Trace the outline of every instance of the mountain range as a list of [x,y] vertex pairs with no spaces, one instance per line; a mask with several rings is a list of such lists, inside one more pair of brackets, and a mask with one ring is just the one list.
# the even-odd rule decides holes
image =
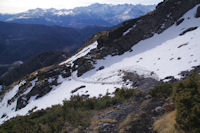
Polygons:
[[118,24],[126,20],[139,17],[151,11],[155,8],[155,5],[136,5],[126,4],[118,5],[100,4],[96,3],[86,7],[79,7],[72,9],[60,9],[60,10],[52,8],[48,9],[40,9],[42,8],[32,9],[25,12],[14,14],[0,14],[0,21],[9,22],[14,22],[26,24],[35,24],[52,25],[56,25],[60,26],[78,28],[82,28],[86,26],[96,25],[101,26],[113,26]]

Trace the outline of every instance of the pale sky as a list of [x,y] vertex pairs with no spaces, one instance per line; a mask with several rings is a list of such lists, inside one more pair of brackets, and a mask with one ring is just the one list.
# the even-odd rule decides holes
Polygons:
[[29,9],[40,8],[52,8],[63,9],[63,8],[67,9],[71,9],[75,7],[84,6],[86,6],[94,3],[98,3],[115,4],[121,4],[125,3],[134,4],[147,4],[145,5],[153,4],[157,4],[163,0],[0,0],[0,13],[16,13],[25,11]]

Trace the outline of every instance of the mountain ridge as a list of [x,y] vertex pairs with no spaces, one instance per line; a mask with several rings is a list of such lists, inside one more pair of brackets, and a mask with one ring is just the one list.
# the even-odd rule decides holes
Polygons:
[[145,14],[150,11],[154,9],[155,5],[137,5],[125,4],[119,5],[99,4],[92,4],[92,5],[85,7],[79,7],[72,9],[60,9],[60,10],[52,8],[48,9],[40,9],[42,8],[33,9],[29,10],[26,12],[15,14],[10,14],[10,16],[5,14],[0,14],[0,19],[1,21],[12,22],[22,23],[33,24],[56,25],[63,26],[65,27],[82,28],[86,26],[92,25],[109,26],[113,26],[118,24],[125,20],[135,18]]

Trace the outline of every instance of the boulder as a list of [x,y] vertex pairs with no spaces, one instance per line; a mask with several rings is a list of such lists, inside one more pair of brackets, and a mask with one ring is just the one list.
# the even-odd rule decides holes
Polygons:
[[71,91],[71,93],[74,93],[81,89],[87,87],[83,85],[84,86],[81,86]]
[[199,18],[200,16],[200,5],[197,9],[196,16],[194,17]]
[[184,18],[181,19],[176,22],[176,24],[177,26],[181,24],[184,20]]
[[16,111],[21,109],[25,107],[28,103],[27,97],[24,95],[20,97],[19,97],[17,101],[16,110]]
[[74,64],[72,70],[75,71],[77,70],[77,76],[79,77],[85,73],[86,72],[94,68],[92,64],[92,60],[84,58],[85,57],[82,57],[78,59],[73,62]]
[[98,71],[102,70],[106,67],[102,66],[98,68],[97,71]]
[[155,112],[158,113],[160,113],[164,111],[162,107],[160,106],[159,106],[155,108]]
[[199,27],[191,27],[187,29],[180,34],[180,36],[181,36],[187,33],[188,32],[192,31],[197,29]]

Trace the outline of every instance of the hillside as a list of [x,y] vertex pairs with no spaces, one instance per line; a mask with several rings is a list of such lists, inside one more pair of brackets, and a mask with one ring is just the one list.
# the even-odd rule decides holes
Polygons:
[[15,63],[11,65],[10,65],[3,67],[2,65],[2,69],[0,68],[2,71],[2,73],[0,73],[0,84],[9,85],[16,81],[17,81],[25,76],[30,74],[35,71],[39,69],[53,65],[62,61],[68,58],[68,56],[70,56],[71,55],[67,52],[55,50],[53,51],[49,51],[38,54],[32,57],[26,61],[22,64],[18,64],[18,65]]
[[10,64],[17,60],[25,61],[31,57],[42,52],[48,51],[51,50],[64,50],[68,52],[72,52],[79,48],[79,47],[95,33],[107,29],[106,27],[102,27],[94,26],[86,27],[82,29],[65,28],[56,26],[47,26],[32,24],[20,24],[10,23],[0,22],[0,64]]
[[96,3],[89,6],[83,7],[79,7],[72,9],[60,9],[60,10],[52,8],[50,9],[40,9],[40,8],[29,10],[25,12],[14,14],[0,14],[0,21],[9,22],[13,22],[27,24],[33,24],[54,25],[67,27],[80,28],[93,25],[93,26],[97,25],[102,26],[113,26],[118,24],[126,20],[139,17],[151,11],[155,8],[155,5],[136,5],[126,4],[118,5],[100,4]]
[[[0,114],[0,123],[6,123],[2,125],[2,131],[9,131],[8,127],[14,128],[15,123],[23,122],[26,128],[27,123],[34,123],[34,131],[55,132],[88,132],[92,131],[103,132],[137,132],[141,133],[154,132],[153,130],[158,130],[161,125],[157,120],[160,119],[161,121],[169,115],[173,119],[167,119],[169,124],[172,122],[179,125],[169,127],[173,130],[183,130],[186,132],[198,133],[200,130],[198,126],[200,122],[199,117],[200,112],[199,107],[199,92],[200,55],[199,51],[200,47],[199,43],[200,27],[200,0],[165,0],[156,6],[156,10],[141,17],[124,22],[116,28],[101,33],[99,37],[95,38],[98,34],[92,38],[75,54],[63,62],[52,67],[34,72],[23,79],[5,88],[1,91]],[[21,126],[17,124],[19,131],[26,131]],[[158,129],[156,129],[152,123],[157,122]],[[23,115],[13,119],[12,118],[18,115]],[[177,111],[176,115],[171,111]],[[23,117],[29,113],[30,115]],[[8,122],[4,122],[10,119]],[[31,128],[27,128],[27,131]]]

